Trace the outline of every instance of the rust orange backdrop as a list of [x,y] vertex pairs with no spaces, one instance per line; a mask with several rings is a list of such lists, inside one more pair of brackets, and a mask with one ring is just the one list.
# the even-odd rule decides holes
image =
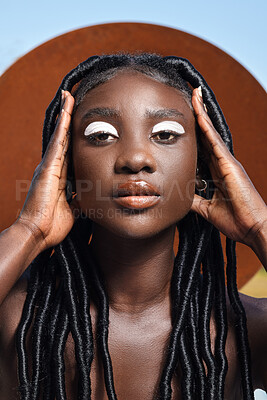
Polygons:
[[[114,23],[88,27],[67,33],[43,44],[20,59],[5,72],[0,79],[1,106],[0,110],[1,130],[0,140],[1,158],[0,166],[1,186],[0,206],[1,210],[1,230],[12,224],[19,212],[26,198],[27,181],[31,180],[35,166],[40,162],[42,126],[45,110],[55,93],[64,75],[79,63],[91,55],[123,51],[133,52],[138,51],[156,52],[163,55],[178,55],[189,59],[206,79],[214,91],[223,110],[234,138],[234,146],[236,157],[241,161],[261,195],[266,199],[267,190],[264,166],[265,147],[264,138],[267,103],[266,93],[253,76],[234,59],[213,45],[192,35],[173,29],[161,26],[139,23]],[[252,251],[245,246],[238,245],[238,282],[240,287],[259,269],[260,264]],[[19,180],[20,188],[24,186],[20,184],[25,180],[25,193],[17,191]]]

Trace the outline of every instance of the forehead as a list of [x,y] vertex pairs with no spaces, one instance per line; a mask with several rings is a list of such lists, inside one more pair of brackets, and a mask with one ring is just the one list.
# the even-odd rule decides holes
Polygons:
[[160,82],[140,72],[131,70],[121,70],[114,76],[107,81],[88,91],[79,105],[76,111],[78,115],[82,113],[91,107],[109,107],[116,108],[121,112],[134,109],[138,111],[145,108],[157,109],[162,108],[176,108],[189,116],[193,116],[192,107],[189,99],[184,93],[177,89]]

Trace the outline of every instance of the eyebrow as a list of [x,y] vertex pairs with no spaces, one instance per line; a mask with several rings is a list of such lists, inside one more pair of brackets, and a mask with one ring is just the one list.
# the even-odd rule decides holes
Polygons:
[[176,117],[183,117],[184,119],[184,114],[179,111],[175,109],[167,109],[163,108],[165,109],[153,110],[146,110],[146,114],[145,115],[150,118],[159,118]]
[[108,117],[116,117],[116,118],[120,117],[120,112],[114,109],[103,107],[103,108],[98,107],[96,108],[90,109],[82,116],[82,120],[85,120],[95,116]]
[[[82,116],[82,120],[85,120],[95,116],[106,117],[117,118],[121,117],[121,113],[118,110],[110,108],[104,107],[98,107],[96,108],[90,109]],[[148,118],[152,118],[156,119],[172,117],[174,118],[176,117],[180,117],[185,118],[183,113],[175,109],[162,108],[164,109],[152,110],[146,110],[145,115]]]

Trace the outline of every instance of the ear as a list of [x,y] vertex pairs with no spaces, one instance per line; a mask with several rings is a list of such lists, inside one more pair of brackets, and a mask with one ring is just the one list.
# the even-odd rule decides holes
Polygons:
[[207,188],[207,182],[204,178],[203,180],[203,176],[199,167],[197,165],[196,174],[196,190],[200,192],[205,191]]

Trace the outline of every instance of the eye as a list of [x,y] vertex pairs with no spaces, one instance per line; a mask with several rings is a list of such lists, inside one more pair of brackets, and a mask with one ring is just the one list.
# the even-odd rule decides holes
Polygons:
[[185,133],[185,129],[182,125],[175,121],[164,121],[155,125],[152,130],[152,136],[153,140],[155,140],[161,143],[165,143],[170,144],[176,142],[179,136]]
[[176,141],[179,135],[178,135],[173,132],[166,131],[162,131],[152,136],[153,140],[154,140],[167,143],[172,143]]
[[102,121],[96,121],[91,123],[85,128],[84,135],[88,138],[89,142],[95,145],[104,145],[116,141],[119,137],[118,133],[115,127],[112,125],[106,122]]
[[91,134],[88,137],[88,141],[93,144],[96,145],[102,145],[106,144],[111,143],[117,140],[117,137],[115,137],[109,133],[105,132],[96,132],[98,133]]

